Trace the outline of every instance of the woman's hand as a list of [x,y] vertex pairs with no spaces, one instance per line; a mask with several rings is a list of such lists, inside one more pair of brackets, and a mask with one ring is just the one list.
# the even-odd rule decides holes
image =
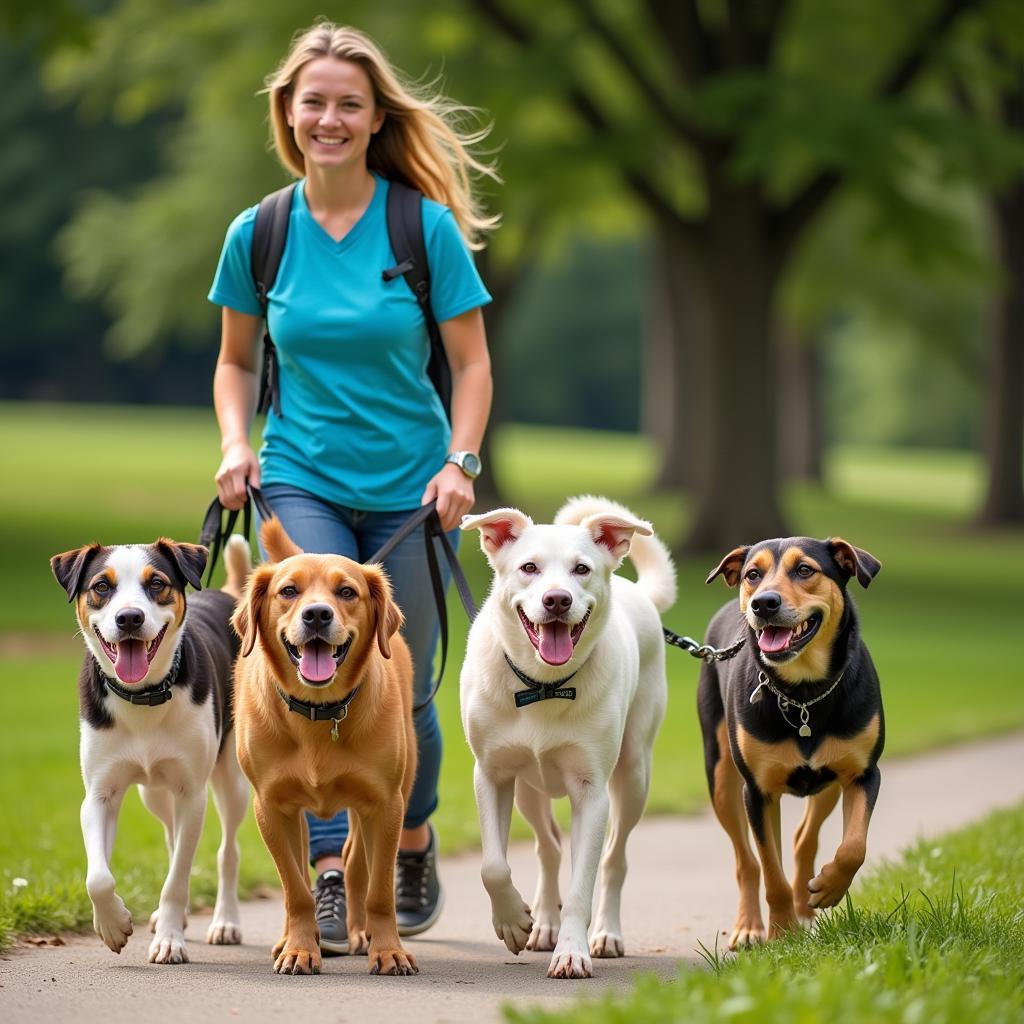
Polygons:
[[247,483],[257,489],[260,485],[260,470],[258,457],[248,443],[240,441],[228,445],[224,450],[222,461],[215,477],[219,499],[224,507],[230,509],[239,509],[244,505],[247,498]]
[[447,532],[454,528],[460,523],[462,516],[469,512],[473,506],[475,499],[473,481],[464,474],[460,467],[452,463],[447,463],[428,483],[420,504],[424,505],[436,499],[436,509],[443,528]]

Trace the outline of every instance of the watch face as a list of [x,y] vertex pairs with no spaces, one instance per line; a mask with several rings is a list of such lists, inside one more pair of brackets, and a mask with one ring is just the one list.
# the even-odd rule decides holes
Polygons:
[[464,471],[474,477],[480,474],[481,467],[481,462],[478,456],[472,453],[464,453],[461,464]]

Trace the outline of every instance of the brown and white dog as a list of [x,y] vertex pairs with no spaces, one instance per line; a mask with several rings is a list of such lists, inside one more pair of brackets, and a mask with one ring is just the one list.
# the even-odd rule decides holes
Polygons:
[[186,600],[186,585],[199,589],[208,554],[204,547],[161,539],[149,545],[102,546],[96,543],[52,556],[52,571],[73,602],[87,651],[80,675],[81,766],[86,792],[80,815],[88,862],[87,889],[94,908],[94,929],[112,951],[120,953],[133,929],[131,915],[116,890],[110,864],[120,806],[129,785],[138,784],[143,803],[164,825],[170,866],[151,925],[150,963],[188,962],[184,931],[190,871],[204,821],[208,783],[212,784],[224,834],[218,856],[218,896],[206,942],[237,945],[241,940],[237,894],[239,851],[235,836],[248,806],[248,785],[238,766],[232,732],[231,672],[238,645],[229,621],[251,565],[248,545],[242,537],[231,537],[224,553],[228,574],[225,590],[203,591]]
[[279,872],[285,898],[285,929],[272,954],[276,973],[318,974],[322,965],[308,873],[308,835],[304,811],[326,818],[347,806],[351,829],[344,850],[349,947],[352,953],[368,952],[371,973],[402,975],[417,973],[415,958],[400,946],[395,912],[394,867],[404,813],[416,768],[416,743],[412,720],[412,665],[407,646],[398,632],[403,620],[383,569],[335,555],[304,554],[288,537],[276,517],[265,521],[260,535],[270,561],[254,570],[233,622],[244,641],[236,670],[237,747],[240,764],[253,784],[256,822]]

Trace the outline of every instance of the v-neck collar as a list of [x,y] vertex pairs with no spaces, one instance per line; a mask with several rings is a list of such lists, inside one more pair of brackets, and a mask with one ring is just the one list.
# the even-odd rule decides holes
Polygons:
[[342,238],[338,239],[333,238],[314,217],[309,208],[305,194],[305,178],[300,182],[296,191],[296,200],[302,221],[307,224],[308,232],[332,252],[342,251],[353,245],[366,230],[377,207],[384,203],[387,189],[387,182],[375,173],[371,172],[374,183],[374,192],[369,203],[364,211]]

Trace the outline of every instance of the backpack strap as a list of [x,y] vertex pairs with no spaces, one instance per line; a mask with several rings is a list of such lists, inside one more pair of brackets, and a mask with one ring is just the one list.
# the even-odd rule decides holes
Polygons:
[[400,275],[404,277],[421,308],[430,341],[430,355],[427,372],[442,402],[447,418],[451,420],[451,403],[452,379],[439,328],[433,314],[430,299],[430,275],[423,230],[422,213],[422,195],[418,190],[393,180],[388,191],[386,216],[389,239],[397,264],[383,271],[384,280],[389,281]]
[[293,195],[296,184],[293,183],[264,197],[259,204],[254,226],[251,254],[251,271],[264,321],[263,353],[257,411],[263,413],[273,407],[274,414],[281,416],[279,377],[276,351],[267,326],[268,295],[276,280],[286,241]]

